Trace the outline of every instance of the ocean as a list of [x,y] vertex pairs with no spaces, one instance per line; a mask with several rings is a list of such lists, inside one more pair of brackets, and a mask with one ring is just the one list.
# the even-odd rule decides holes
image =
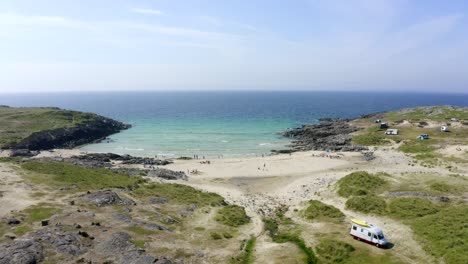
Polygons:
[[134,125],[131,129],[111,136],[109,141],[83,146],[83,151],[96,152],[109,152],[142,156],[159,156],[172,157],[183,156],[216,157],[221,155],[228,157],[267,154],[273,149],[282,149],[290,142],[277,133],[303,124],[316,123],[320,117],[345,118],[357,117],[363,114],[417,106],[442,105],[468,106],[468,94],[432,94],[410,93],[356,92],[227,92],[114,92],[0,94],[0,104],[12,106],[54,106],[62,108],[96,113]]

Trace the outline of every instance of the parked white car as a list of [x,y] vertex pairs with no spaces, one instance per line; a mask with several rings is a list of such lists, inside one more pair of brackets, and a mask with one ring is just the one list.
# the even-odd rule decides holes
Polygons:
[[352,223],[350,231],[350,235],[354,237],[355,239],[364,241],[368,243],[372,244],[378,247],[387,247],[388,242],[384,236],[383,231],[378,227],[363,221],[360,221],[355,219],[351,219]]

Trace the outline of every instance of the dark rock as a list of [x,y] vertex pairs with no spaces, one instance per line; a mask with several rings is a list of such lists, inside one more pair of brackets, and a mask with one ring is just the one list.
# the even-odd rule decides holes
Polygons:
[[49,224],[49,220],[42,220],[41,222],[41,226],[48,226]]
[[81,236],[87,238],[85,237],[89,237],[89,234],[87,232],[83,231],[79,231],[78,234]]
[[97,116],[93,119],[69,128],[60,128],[37,132],[35,132],[12,147],[12,149],[44,150],[59,148],[72,148],[81,145],[93,142],[97,140],[131,127],[130,125],[119,122],[102,116]]
[[18,239],[13,241],[0,244],[0,264],[35,264],[41,262],[44,258],[44,249],[42,245],[36,240],[27,238],[29,239]]
[[[172,163],[172,161],[166,160],[162,160],[153,158],[145,157],[137,157],[129,155],[120,155],[112,153],[92,153],[83,155],[73,156],[69,159],[67,161],[73,164],[90,168],[112,168],[112,161],[121,161],[122,164],[136,164],[152,166],[166,165]],[[117,168],[113,170],[133,176],[134,175],[139,175],[146,171],[138,169],[132,168]]]
[[180,171],[174,171],[166,169],[158,168],[157,169],[150,171],[148,174],[149,177],[155,177],[162,178],[168,180],[178,180],[182,179],[183,180],[187,180],[188,178],[186,174],[184,172]]
[[31,151],[28,149],[12,149],[9,156],[12,157],[32,157],[37,155],[40,153],[37,151]]
[[172,264],[172,262],[164,258],[160,258],[147,254],[143,251],[138,249],[134,244],[130,242],[131,237],[129,234],[122,232],[117,233],[113,234],[106,240],[97,245],[96,248],[101,253],[106,255],[110,258],[117,263],[122,264],[152,264],[156,263],[165,264]]
[[150,197],[149,199],[149,203],[154,204],[163,204],[168,202],[169,200],[168,198],[162,197]]
[[450,198],[448,197],[442,196],[437,199],[441,202],[445,202],[444,203],[450,202]]
[[11,218],[7,220],[7,224],[10,225],[17,225],[21,223],[21,221],[15,218]]
[[93,193],[89,193],[84,195],[81,195],[80,198],[84,201],[97,205],[99,207],[117,204],[122,205],[135,205],[135,202],[129,199],[123,198],[122,198],[114,192],[110,190],[104,190],[102,191],[98,191]]
[[363,159],[367,161],[371,161],[371,160],[375,159],[374,152],[367,152],[363,153]]
[[49,227],[45,228],[35,231],[29,233],[28,236],[36,241],[39,241],[43,246],[49,250],[53,250],[59,253],[71,255],[76,256],[86,253],[89,245],[85,242],[83,237],[82,237],[76,233],[69,231],[63,231],[59,225],[54,227]]
[[351,141],[352,138],[350,134],[358,130],[358,128],[351,126],[348,119],[334,119],[330,121],[312,125],[305,125],[299,128],[291,129],[282,133],[282,135],[294,139],[290,146],[292,151],[322,150],[341,151],[356,151],[367,150],[367,147],[352,144]]

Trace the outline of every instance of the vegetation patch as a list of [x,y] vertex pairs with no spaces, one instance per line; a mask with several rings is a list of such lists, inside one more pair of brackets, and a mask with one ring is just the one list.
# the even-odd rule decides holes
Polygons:
[[302,213],[303,217],[309,220],[318,221],[341,221],[344,217],[344,215],[340,210],[333,206],[329,205],[326,204],[316,200],[311,200],[308,202],[308,206]]
[[230,205],[219,209],[216,215],[215,219],[216,221],[229,226],[234,227],[238,227],[242,225],[246,224],[250,222],[250,218],[247,216],[244,208],[236,205]]
[[431,147],[431,142],[427,140],[421,140],[413,139],[415,140],[406,141],[397,149],[405,153],[411,153],[413,154],[424,153],[428,154],[436,149],[432,146]]
[[61,213],[62,209],[57,208],[47,204],[42,203],[40,204],[29,207],[25,209],[21,212],[21,215],[24,215],[26,223],[27,222],[35,222],[49,219],[49,218],[55,214]]
[[217,194],[201,191],[189,186],[178,184],[163,184],[154,183],[142,185],[137,189],[131,192],[131,195],[138,198],[143,198],[152,196],[163,197],[168,198],[170,203],[195,204],[199,206],[217,206],[226,205],[223,197]]
[[243,244],[242,249],[242,253],[238,256],[237,257],[233,257],[230,262],[232,264],[249,264],[253,263],[253,252],[255,247],[256,241],[256,237],[252,236],[244,243]]
[[144,240],[130,240],[130,242],[134,244],[136,247],[141,248],[143,249],[145,246],[146,241]]
[[357,196],[349,198],[346,202],[346,208],[349,209],[365,213],[380,214],[381,214],[385,213],[386,209],[386,201],[382,198],[375,196],[370,195],[368,196]]
[[320,263],[343,263],[347,261],[351,257],[351,253],[357,250],[352,246],[344,242],[336,240],[329,239],[325,239],[320,241],[316,248],[316,251],[320,258]]
[[61,162],[43,162],[33,161],[20,164],[22,168],[28,171],[38,173],[37,175],[29,175],[29,176],[33,182],[38,183],[55,186],[79,186],[75,191],[109,188],[129,188],[138,186],[138,184],[145,182],[143,178],[139,177],[132,177],[105,169],[91,169],[68,164]]
[[408,219],[424,216],[437,213],[439,210],[439,206],[426,199],[418,197],[402,197],[400,198],[392,199],[389,204],[388,208],[389,208],[388,212],[391,216],[399,218]]
[[63,110],[56,108],[46,107],[26,108],[0,107],[0,127],[8,129],[0,131],[0,147],[4,147],[7,148],[18,143],[35,132],[60,128],[66,128],[75,126],[96,119],[97,115],[92,113],[86,113],[75,111]]
[[339,188],[337,193],[341,196],[348,197],[354,195],[366,195],[375,193],[377,189],[381,188],[383,186],[388,182],[381,178],[380,174],[370,174],[364,171],[358,171],[347,175],[339,180],[337,184]]
[[384,136],[383,132],[378,131],[380,132],[378,133],[362,134],[353,136],[352,141],[356,144],[368,146],[372,146],[385,145],[389,143],[388,139]]
[[305,263],[310,264],[315,264],[319,262],[312,248],[308,247],[305,242],[300,236],[300,231],[296,229],[294,224],[291,219],[285,217],[283,210],[279,209],[276,214],[278,216],[274,219],[269,218],[263,219],[264,223],[265,230],[275,243],[287,243],[287,242],[295,244],[305,255]]
[[18,236],[21,236],[33,230],[30,226],[24,225],[16,227],[13,231],[14,234]]
[[435,214],[428,215],[424,217],[414,219],[411,223],[412,228],[416,234],[422,238],[424,242],[423,245],[427,251],[437,257],[443,257],[446,263],[468,263],[468,254],[466,254],[467,249],[468,233],[467,214],[468,216],[468,205],[461,205],[459,206],[453,206],[440,211]]
[[454,193],[456,194],[460,192],[460,188],[457,186],[452,185],[442,182],[434,182],[429,185],[429,187],[430,189],[437,192],[442,193]]

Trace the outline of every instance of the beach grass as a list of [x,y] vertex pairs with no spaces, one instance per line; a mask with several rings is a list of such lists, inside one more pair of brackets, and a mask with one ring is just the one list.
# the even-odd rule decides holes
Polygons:
[[322,239],[316,247],[316,251],[319,257],[320,263],[346,263],[349,258],[351,257],[351,253],[357,250],[353,246],[347,243],[338,240],[326,239]]
[[382,174],[370,174],[364,171],[358,171],[347,175],[339,180],[337,183],[338,189],[337,193],[343,197],[348,197],[354,195],[366,195],[375,193],[379,188],[383,188],[387,184],[386,180],[382,179]]
[[371,195],[365,195],[363,196],[354,196],[350,198],[346,201],[346,208],[349,209],[364,213],[373,214],[385,214],[387,205],[385,199],[382,198],[377,196]]
[[420,239],[425,250],[436,257],[443,257],[446,263],[468,263],[468,255],[466,252],[468,237],[468,228],[466,218],[468,214],[468,205],[463,205],[451,206],[431,215],[416,218],[408,222],[416,234]]
[[36,222],[49,219],[51,217],[56,214],[62,213],[62,209],[58,208],[53,205],[45,203],[39,203],[39,204],[31,206],[21,211],[20,214],[24,216],[25,218],[25,222],[30,223]]
[[107,169],[91,169],[64,163],[62,162],[49,162],[31,161],[29,162],[21,163],[21,167],[28,172],[31,172],[27,176],[33,183],[46,185],[54,187],[66,187],[75,186],[76,188],[70,191],[78,191],[98,189],[109,188],[133,188],[146,181],[142,177],[131,177],[127,175],[118,173]]
[[228,226],[234,227],[238,227],[246,224],[250,222],[250,218],[247,215],[244,208],[236,205],[229,205],[219,209],[216,214],[215,219],[218,222]]
[[397,218],[405,219],[409,219],[416,218],[436,213],[440,211],[440,206],[430,201],[430,200],[418,197],[402,197],[396,198],[391,200],[388,205],[388,215]]
[[142,185],[138,188],[130,193],[133,196],[139,198],[144,198],[152,196],[163,197],[168,198],[170,203],[195,204],[200,207],[205,206],[219,206],[226,205],[223,197],[217,194],[201,191],[189,186],[178,184],[154,183]]
[[301,213],[304,218],[310,221],[323,221],[330,222],[330,221],[334,222],[343,220],[345,215],[337,208],[333,206],[329,205],[317,200],[310,200],[307,204],[308,206]]
[[253,255],[256,243],[256,236],[252,236],[242,244],[242,253],[235,257],[231,257],[230,264],[252,264],[254,259]]
[[86,113],[75,111],[66,110],[50,107],[27,107],[17,108],[0,106],[0,127],[9,129],[0,130],[0,147],[7,148],[18,143],[35,132],[60,128],[69,128],[85,122],[94,120],[98,115],[91,113]]

